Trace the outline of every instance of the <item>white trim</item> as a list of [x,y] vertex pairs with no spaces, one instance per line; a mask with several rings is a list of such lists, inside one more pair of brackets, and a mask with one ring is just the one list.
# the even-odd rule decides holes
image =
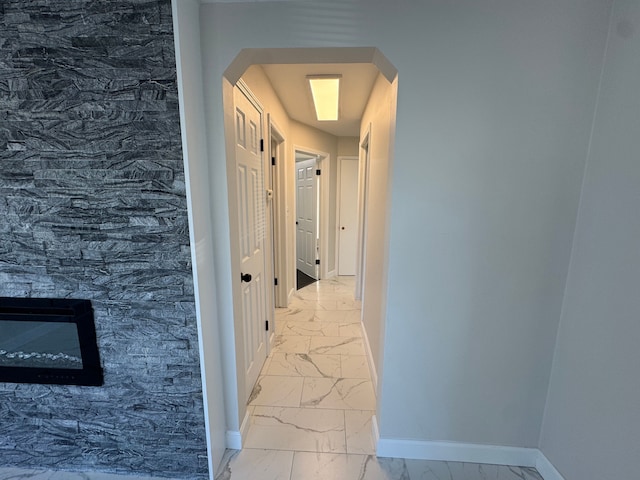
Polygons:
[[356,258],[356,282],[354,295],[356,300],[363,300],[365,289],[364,281],[365,275],[366,246],[367,206],[370,155],[371,135],[372,126],[370,122],[366,129],[362,141],[359,146],[358,190],[358,236]]
[[379,427],[378,424],[377,417],[374,413],[371,420],[371,425],[374,444],[375,445],[377,446],[380,439]]
[[[268,129],[268,141],[269,153],[266,164],[270,166],[270,157],[276,157],[276,165],[270,167],[274,183],[272,187],[274,191],[275,199],[272,204],[273,218],[272,252],[274,271],[274,277],[278,279],[278,287],[274,287],[275,308],[288,306],[287,287],[289,281],[287,267],[287,232],[286,225],[287,221],[286,210],[286,180],[285,176],[286,162],[286,140],[282,130],[273,118],[272,114],[267,113]],[[276,151],[272,151],[272,141],[277,143]]]
[[376,456],[383,457],[473,463],[516,466],[535,468],[544,480],[566,480],[539,449],[531,448],[449,442],[438,442],[415,440],[380,438],[377,420],[374,414],[372,418],[372,430],[376,444]]
[[250,425],[250,416],[248,411],[247,411],[240,427],[240,431],[227,430],[226,435],[226,445],[228,449],[241,450],[243,447],[244,439],[246,436],[248,429]]
[[378,388],[378,377],[372,352],[370,346],[367,333],[363,323],[362,318],[360,323],[363,336],[364,343],[366,354],[366,356],[373,385],[374,390],[377,396]]
[[[261,115],[261,124],[263,119],[265,110],[263,106],[255,94],[250,90],[249,86],[245,83],[243,79],[239,79],[235,85],[259,111]],[[264,152],[262,152],[263,156],[264,158]]]
[[226,448],[234,450],[242,450],[242,440],[241,435],[239,431],[234,431],[228,430],[226,433]]
[[528,467],[535,467],[539,456],[539,450],[535,448],[527,448],[451,442],[438,442],[415,440],[380,438],[377,443],[377,457],[394,457],[412,459],[477,463],[501,465],[510,465]]
[[564,478],[547,458],[541,451],[538,451],[538,456],[535,467],[544,480],[565,480]]
[[[214,431],[214,426],[211,420],[210,411],[215,408],[217,413],[224,414],[224,406],[216,403],[216,396],[212,393],[216,379],[215,372],[208,371],[207,367],[210,363],[209,357],[218,354],[211,351],[217,348],[218,341],[215,339],[208,352],[205,346],[203,331],[203,310],[200,295],[198,243],[195,236],[194,202],[191,181],[190,154],[194,148],[189,142],[189,137],[187,133],[187,103],[185,99],[185,78],[182,53],[181,32],[186,23],[182,15],[187,15],[185,5],[178,7],[178,0],[171,0],[174,35],[174,43],[180,122],[182,151],[187,207],[189,239],[194,290],[194,296],[198,342],[205,433],[207,449],[207,461],[209,472],[209,478],[213,480],[221,458],[219,452],[223,451],[222,437]],[[214,312],[204,312],[206,315],[215,314],[216,306],[214,302]],[[202,96],[204,92],[200,91],[198,95]],[[217,317],[213,322],[217,325]],[[204,120],[204,112],[201,120]],[[199,37],[199,26],[197,34]]]

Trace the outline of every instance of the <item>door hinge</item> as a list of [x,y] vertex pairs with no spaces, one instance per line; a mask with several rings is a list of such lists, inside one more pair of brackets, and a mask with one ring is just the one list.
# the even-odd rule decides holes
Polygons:
[[278,278],[274,278],[274,285],[277,286],[278,286]]
[[260,141],[260,151],[263,152],[264,152],[264,141],[262,138]]
[[265,322],[266,331],[269,331],[269,322],[267,319]]
[[320,259],[316,259],[315,262],[316,265],[320,265]]
[[272,157],[271,160],[271,165],[274,166],[276,165],[276,157]]
[[321,170],[319,169],[316,170],[316,175],[319,176],[321,175]]

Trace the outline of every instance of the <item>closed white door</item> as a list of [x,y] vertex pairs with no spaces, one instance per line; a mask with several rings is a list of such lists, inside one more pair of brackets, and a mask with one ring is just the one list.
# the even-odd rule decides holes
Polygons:
[[317,200],[316,159],[296,161],[296,268],[311,277],[317,279],[316,266],[317,252],[316,248],[317,242]]
[[239,89],[234,88],[236,139],[237,209],[239,217],[240,260],[241,276],[233,281],[240,282],[242,295],[242,312],[246,390],[248,399],[266,358],[267,341],[266,324],[267,317],[266,310],[265,249],[266,198],[262,154],[260,146],[261,134],[261,114],[257,109]]
[[338,275],[345,276],[352,276],[356,274],[357,243],[358,235],[358,158],[341,158],[339,168],[340,181],[339,190],[340,199],[339,210],[339,228]]

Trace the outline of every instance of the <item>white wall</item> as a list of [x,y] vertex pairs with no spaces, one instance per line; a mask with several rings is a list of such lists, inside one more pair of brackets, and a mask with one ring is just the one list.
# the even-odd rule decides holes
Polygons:
[[208,424],[207,435],[209,454],[209,468],[212,479],[224,453],[226,427],[223,390],[219,387],[223,384],[220,339],[217,310],[216,285],[214,275],[212,225],[209,204],[208,174],[209,170],[206,140],[206,124],[202,99],[203,91],[199,23],[199,5],[197,0],[173,1],[174,30],[176,45],[178,86],[179,90],[183,153],[188,197],[190,234],[199,335],[206,420]]
[[337,145],[338,152],[338,156],[359,156],[359,137],[338,137],[338,147]]
[[565,297],[540,445],[542,451],[567,480],[638,479],[637,457],[639,452],[640,406],[640,384],[638,377],[640,362],[640,225],[638,212],[640,207],[640,118],[639,114],[640,42],[640,4],[634,0],[616,0],[611,22],[608,45],[583,189]]
[[598,0],[543,0],[532,2],[485,0],[390,2],[268,2],[204,5],[201,10],[204,71],[211,165],[214,247],[221,323],[232,322],[229,253],[229,227],[222,117],[222,73],[243,47],[377,46],[399,70],[397,129],[393,170],[388,286],[380,419],[381,437],[422,440],[442,440],[518,446],[537,446],[576,214],[585,153],[605,38],[609,3]]
[[361,121],[360,138],[364,141],[368,134],[368,146],[369,166],[365,167],[366,160],[362,157],[361,174],[367,169],[366,228],[364,235],[365,250],[364,257],[362,308],[362,321],[374,365],[373,376],[375,380],[382,367],[382,346],[384,330],[387,292],[387,263],[390,196],[390,182],[393,136],[395,129],[394,115],[397,97],[397,80],[392,84],[380,73],[375,82]]

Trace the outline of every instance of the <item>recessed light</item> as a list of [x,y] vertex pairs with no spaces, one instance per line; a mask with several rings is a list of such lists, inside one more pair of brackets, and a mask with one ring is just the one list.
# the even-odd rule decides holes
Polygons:
[[339,116],[339,97],[340,81],[341,75],[309,75],[307,78],[309,83],[316,112],[317,119],[320,121],[337,121]]

